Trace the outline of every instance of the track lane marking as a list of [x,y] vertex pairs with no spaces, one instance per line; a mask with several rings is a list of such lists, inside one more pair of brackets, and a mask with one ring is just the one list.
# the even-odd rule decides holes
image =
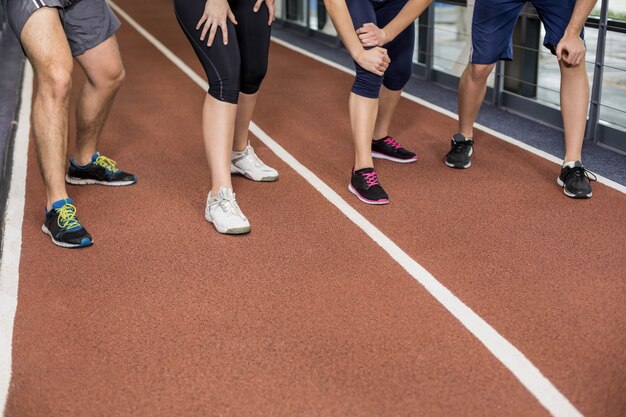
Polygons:
[[[301,176],[385,251],[416,280],[502,363],[539,402],[549,412],[555,416],[583,416],[570,401],[540,372],[538,368],[513,345],[413,259],[395,243],[348,203],[344,199],[255,124],[253,121],[249,130],[291,168]],[[209,87],[207,82],[116,4],[110,0],[111,7],[139,33],[206,92]]]
[[24,215],[28,148],[29,144],[31,106],[33,90],[33,71],[30,63],[26,61],[23,77],[18,124],[12,158],[13,162],[9,193],[7,200],[2,252],[0,258],[0,413],[4,415],[10,385],[12,361],[12,347],[13,329],[17,303],[22,240],[22,227]]
[[[475,123],[475,128],[508,143],[520,148],[560,166],[563,164],[563,160],[553,155],[518,140],[512,137],[499,132],[481,124]],[[319,62],[350,75],[354,76],[355,72],[347,67],[315,54],[304,49],[272,36],[272,41],[288,49],[306,56]],[[402,97],[458,121],[458,114],[403,91]],[[620,192],[626,194],[626,186],[623,185],[601,175],[593,173],[597,176],[598,182],[603,184]]]

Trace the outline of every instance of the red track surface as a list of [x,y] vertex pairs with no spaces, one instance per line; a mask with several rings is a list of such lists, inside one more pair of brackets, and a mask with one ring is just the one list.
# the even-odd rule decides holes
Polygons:
[[[202,218],[209,177],[201,141],[202,90],[127,24],[118,33],[129,81],[120,94],[104,135],[102,151],[139,175],[139,184],[122,190],[97,187],[71,188],[81,218],[95,237],[94,248],[71,252],[53,247],[40,231],[43,191],[32,146],[29,157],[19,294],[13,342],[13,376],[6,416],[272,416],[462,416],[546,415],[546,410],[471,334],[365,234],[261,143],[252,139],[259,155],[282,174],[278,184],[258,184],[239,178],[234,183],[241,206],[252,222],[253,231],[248,237],[222,237]],[[269,71],[255,116],[258,125],[337,192],[526,355],[584,415],[617,416],[626,414],[626,248],[625,195],[597,183],[591,201],[573,201],[562,195],[555,184],[557,166],[485,134],[478,134],[473,169],[461,172],[447,168],[440,162],[455,124],[445,116],[405,100],[399,106],[394,133],[422,158],[412,166],[378,163],[381,178],[393,201],[387,207],[367,207],[346,190],[352,156],[347,109],[350,76],[274,44]],[[177,25],[169,1],[122,0],[119,5],[198,73],[203,73]]]

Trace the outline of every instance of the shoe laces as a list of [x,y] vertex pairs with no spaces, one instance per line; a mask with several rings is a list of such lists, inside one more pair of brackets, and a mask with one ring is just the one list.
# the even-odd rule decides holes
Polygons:
[[213,203],[213,205],[217,204],[223,212],[229,215],[234,215],[240,217],[245,217],[238,204],[236,200],[236,195],[237,194],[233,193],[225,197],[219,194],[216,196],[216,200]]
[[569,172],[566,174],[566,178],[572,175],[574,176],[576,180],[582,180],[585,178],[590,181],[597,181],[597,177],[593,172],[589,171],[582,166],[576,166],[572,168],[571,168]]
[[373,187],[371,186],[379,185],[379,181],[377,177],[377,173],[374,169],[374,171],[365,173],[362,173],[362,175],[366,181],[368,187]]
[[117,163],[109,158],[108,158],[104,156],[100,155],[93,164],[100,166],[104,168],[109,172],[113,172],[114,173],[119,171],[116,167]]
[[399,149],[403,148],[401,144],[400,144],[392,137],[388,136],[383,142],[391,146],[395,149]]
[[252,163],[253,163],[256,168],[260,168],[264,166],[264,164],[256,154],[254,150],[251,146],[248,146],[246,150],[245,151],[245,156],[244,158]]
[[76,216],[76,207],[71,204],[64,204],[61,208],[57,209],[58,214],[57,223],[60,228],[65,229],[70,229],[82,226],[81,225]]
[[453,153],[460,153],[465,151],[465,150],[468,146],[472,146],[475,142],[471,139],[466,139],[465,141],[459,142],[453,140],[453,143],[452,148],[450,152]]

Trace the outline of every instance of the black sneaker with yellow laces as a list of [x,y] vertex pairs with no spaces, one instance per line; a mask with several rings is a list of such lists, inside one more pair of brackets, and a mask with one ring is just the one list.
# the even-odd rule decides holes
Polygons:
[[75,160],[71,157],[69,168],[66,177],[66,182],[75,185],[82,185],[95,184],[113,186],[127,186],[135,183],[137,179],[136,175],[122,171],[117,168],[116,162],[104,156],[99,153],[95,153],[92,157],[92,161],[88,164],[84,166],[78,165]]
[[50,211],[46,211],[46,215],[45,222],[42,226],[42,231],[46,234],[51,237],[53,243],[60,247],[69,248],[76,248],[89,246],[93,244],[93,240],[91,236],[81,224],[76,216],[76,209],[71,199],[65,199],[54,202]]

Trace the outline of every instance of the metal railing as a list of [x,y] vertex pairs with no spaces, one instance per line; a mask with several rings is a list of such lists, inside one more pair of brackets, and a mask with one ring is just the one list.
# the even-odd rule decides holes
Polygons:
[[[562,130],[562,120],[558,105],[559,85],[559,74],[558,65],[548,50],[541,45],[541,24],[533,7],[527,5],[518,21],[514,35],[514,62],[499,62],[490,80],[486,101],[498,107],[558,128]],[[622,58],[626,52],[626,21],[610,19],[608,15],[608,0],[602,0],[599,16],[590,17],[586,22],[587,66],[591,82],[590,110],[586,133],[586,138],[621,153],[626,153],[626,59]],[[467,65],[469,54],[471,18],[467,9],[468,0],[439,0],[422,14],[417,23],[417,38],[414,65],[414,76],[457,90],[460,72]],[[277,16],[282,24],[316,37],[320,37],[339,45],[338,39],[323,6],[323,0],[279,0],[277,6]],[[455,9],[459,13],[457,18],[449,16]],[[616,48],[620,53],[606,55]]]

